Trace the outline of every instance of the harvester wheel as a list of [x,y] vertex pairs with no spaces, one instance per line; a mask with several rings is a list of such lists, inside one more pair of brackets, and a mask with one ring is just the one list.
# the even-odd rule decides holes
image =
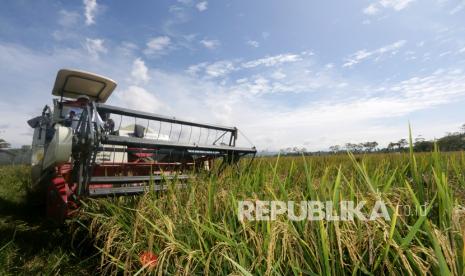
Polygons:
[[55,177],[51,180],[50,184],[47,189],[47,195],[46,199],[47,217],[59,223],[63,222],[66,217],[68,213],[68,202],[67,183],[63,177],[59,176],[60,177]]

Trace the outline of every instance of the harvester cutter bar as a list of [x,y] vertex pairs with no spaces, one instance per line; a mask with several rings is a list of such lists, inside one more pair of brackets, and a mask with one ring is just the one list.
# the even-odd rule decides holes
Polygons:
[[147,182],[151,181],[151,180],[155,182],[165,180],[174,180],[172,179],[183,180],[191,178],[187,175],[153,175],[151,176],[95,176],[91,177],[90,181],[90,185],[94,184],[109,183],[118,183],[141,182]]
[[[175,149],[163,149],[151,148],[153,149],[145,148],[121,148],[103,147],[99,147],[98,149],[99,151],[116,152],[138,153],[149,153],[162,154],[166,154],[168,155],[174,153]],[[207,155],[211,157],[219,157],[223,155],[218,152],[214,152],[210,151],[207,152],[203,151],[199,154],[203,155]],[[190,150],[191,155],[192,154],[196,154],[195,150]],[[135,139],[139,139],[141,138],[137,138]]]
[[102,140],[103,144],[118,145],[124,145],[130,147],[154,148],[167,149],[176,149],[192,151],[195,153],[206,155],[210,154],[214,155],[219,154],[233,153],[240,154],[256,154],[256,148],[247,148],[230,146],[222,145],[196,145],[172,142],[170,141],[166,141],[149,139],[111,135],[105,135]]
[[[89,187],[89,196],[94,197],[114,195],[131,195],[140,194],[150,190],[151,186],[155,192],[167,190],[169,186],[166,183],[165,185],[161,184],[155,184],[157,185],[128,186],[106,187],[98,187],[100,188]],[[185,188],[188,186],[182,183],[174,185],[177,188]]]

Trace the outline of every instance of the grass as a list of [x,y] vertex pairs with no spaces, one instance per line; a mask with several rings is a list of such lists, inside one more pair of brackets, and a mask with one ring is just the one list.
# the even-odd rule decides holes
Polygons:
[[[190,181],[187,189],[170,188],[166,193],[150,193],[137,197],[122,197],[102,199],[87,199],[79,215],[67,223],[66,230],[48,229],[39,221],[21,218],[22,203],[20,185],[27,185],[26,168],[14,167],[1,168],[0,197],[15,206],[13,214],[1,217],[0,274],[11,274],[44,271],[48,274],[72,272],[114,274],[186,274],[287,275],[394,274],[465,275],[465,209],[465,153],[441,153],[437,151],[430,153],[343,155],[312,157],[258,158],[248,171],[244,162],[239,170],[229,169],[220,175],[201,175]],[[276,221],[238,221],[237,209],[239,200],[315,200],[339,202],[343,200],[366,201],[369,208],[378,200],[386,201],[391,220],[378,219],[374,221],[289,221],[286,216],[278,216]],[[48,235],[50,243],[22,245],[18,236],[29,232],[42,237],[32,229],[40,229]],[[152,252],[159,257],[155,266],[142,264],[139,257],[144,252]],[[93,244],[96,254],[82,254],[82,246]],[[12,190],[10,183],[16,183],[17,192]]]
[[30,168],[26,166],[0,166],[0,275],[35,275],[39,274],[52,275],[86,275],[90,274],[91,261],[83,259],[83,249],[72,248],[67,229],[55,227],[45,220],[42,208],[29,204],[27,191],[30,183]]

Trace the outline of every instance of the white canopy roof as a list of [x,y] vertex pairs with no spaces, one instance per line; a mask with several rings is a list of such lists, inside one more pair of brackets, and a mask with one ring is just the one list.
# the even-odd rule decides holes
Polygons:
[[62,96],[68,98],[76,98],[82,95],[86,95],[92,100],[104,103],[109,97],[117,85],[116,82],[108,78],[95,74],[83,71],[66,69],[62,69],[58,72],[52,94],[56,96]]

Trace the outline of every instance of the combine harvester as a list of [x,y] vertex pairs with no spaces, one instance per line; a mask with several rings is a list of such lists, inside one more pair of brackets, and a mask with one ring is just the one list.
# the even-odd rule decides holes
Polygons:
[[[235,147],[239,132],[237,128],[210,124],[203,124],[104,104],[117,85],[113,80],[97,75],[80,71],[63,69],[58,72],[52,94],[58,97],[53,100],[53,111],[49,106],[45,106],[41,115],[27,122],[34,130],[32,149],[32,188],[45,198],[48,217],[61,222],[79,207],[80,198],[91,197],[138,194],[147,191],[151,187],[157,191],[167,189],[166,180],[183,180],[188,178],[191,173],[203,170],[211,170],[214,163],[219,163],[219,172],[225,165],[237,163],[242,156],[256,154],[255,147]],[[221,157],[221,162],[212,162]]]

